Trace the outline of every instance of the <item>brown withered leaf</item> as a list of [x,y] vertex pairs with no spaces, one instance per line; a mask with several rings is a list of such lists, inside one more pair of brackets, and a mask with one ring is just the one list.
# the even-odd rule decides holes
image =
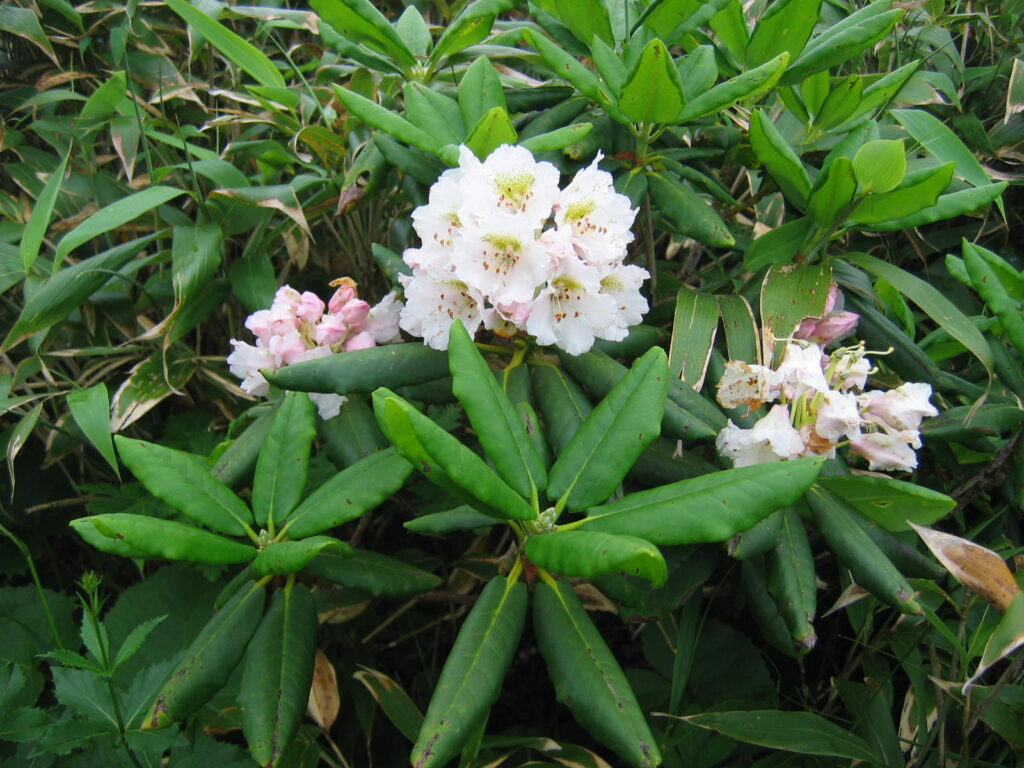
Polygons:
[[329,731],[337,717],[340,709],[340,698],[335,669],[322,650],[318,649],[316,653],[313,677],[308,700],[308,711],[313,720],[325,731]]
[[909,523],[944,567],[962,584],[983,598],[999,611],[1005,613],[1013,599],[1021,590],[1002,557],[993,551],[965,539],[928,528]]

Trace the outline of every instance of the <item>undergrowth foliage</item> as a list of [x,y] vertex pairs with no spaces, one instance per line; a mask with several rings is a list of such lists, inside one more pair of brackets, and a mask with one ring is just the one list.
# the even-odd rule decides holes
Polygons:
[[1011,765],[1024,747],[1019,647],[1024,641],[1024,599],[1007,559],[1021,552],[1024,333],[1019,204],[1024,73],[1019,6],[803,0],[477,0],[407,4],[314,0],[306,6],[14,0],[1,10],[0,425],[8,482],[0,498],[0,759],[21,766],[542,766]]

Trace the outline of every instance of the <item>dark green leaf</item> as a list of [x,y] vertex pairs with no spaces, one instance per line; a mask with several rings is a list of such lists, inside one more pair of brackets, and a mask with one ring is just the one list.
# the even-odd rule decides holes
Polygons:
[[630,536],[608,534],[579,530],[569,530],[532,536],[526,540],[525,552],[530,561],[545,569],[566,575],[587,578],[618,571],[647,579],[656,588],[663,585],[667,577],[667,566],[659,550],[648,541]]
[[314,408],[311,399],[304,393],[289,392],[280,404],[257,460],[252,495],[253,512],[257,525],[273,529],[283,524],[302,497],[306,486],[312,442],[316,434]]

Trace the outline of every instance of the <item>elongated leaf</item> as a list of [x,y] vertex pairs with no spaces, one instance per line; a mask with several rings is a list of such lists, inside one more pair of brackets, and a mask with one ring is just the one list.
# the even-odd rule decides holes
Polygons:
[[327,23],[346,39],[365,44],[378,51],[386,54],[404,67],[410,67],[416,65],[416,60],[393,27],[375,5],[367,0],[311,0],[310,5],[320,16]]
[[990,264],[994,255],[989,252],[989,258],[985,259],[985,250],[974,246],[965,239],[962,243],[963,260],[972,285],[984,301],[986,306],[998,319],[1006,337],[1019,351],[1024,349],[1024,320],[1021,316],[1021,302],[1010,296],[996,272]]
[[81,531],[92,528],[117,544],[122,544],[148,559],[161,559],[220,564],[226,564],[246,562],[256,555],[256,548],[179,522],[126,513],[110,513],[72,520],[69,524],[88,541],[93,540]]
[[587,578],[617,571],[645,578],[656,588],[664,584],[667,577],[667,566],[659,550],[648,541],[630,536],[616,535],[579,530],[548,533],[527,538],[525,550],[527,557],[536,564],[548,570],[567,575]]
[[783,52],[787,52],[792,59],[799,56],[810,37],[818,20],[821,7],[821,0],[775,0],[758,21],[753,31],[745,52],[745,58],[747,66],[756,66]]
[[373,454],[347,468],[330,479],[304,500],[290,515],[284,530],[291,538],[303,538],[343,524],[364,514],[378,505],[401,487],[413,469],[409,463],[397,454],[392,447]]
[[87,389],[74,390],[67,395],[68,406],[75,421],[91,444],[96,448],[120,479],[120,474],[110,430],[110,416],[109,395],[105,384],[102,382]]
[[404,522],[403,526],[408,530],[418,533],[430,535],[442,535],[456,531],[471,530],[479,528],[489,528],[497,522],[493,517],[485,515],[466,505],[441,512],[426,514]]
[[749,135],[751,146],[758,158],[783,192],[785,196],[799,206],[804,206],[812,188],[810,177],[799,158],[767,115],[760,110],[756,110],[751,114]]
[[70,148],[63,156],[59,165],[51,174],[43,190],[36,201],[29,219],[25,226],[19,245],[19,254],[23,270],[27,273],[35,262],[50,222],[57,196],[60,190],[70,154]]
[[509,10],[515,5],[514,0],[476,0],[465,5],[459,13],[445,28],[441,36],[436,42],[430,57],[430,64],[432,68],[446,56],[454,54],[485,39],[490,31],[496,16]]
[[422,129],[437,136],[444,144],[458,143],[465,137],[466,129],[457,101],[418,82],[409,82],[403,88],[404,106],[406,115],[413,124]]
[[307,571],[331,582],[363,591],[375,596],[387,596],[396,597],[422,593],[439,587],[442,581],[438,576],[394,558],[366,550],[355,549],[345,554],[327,551],[321,553],[308,564]]
[[877,231],[892,231],[912,228],[952,218],[978,210],[997,200],[1001,203],[1000,196],[1007,186],[1007,182],[1000,182],[979,187],[966,189],[939,196],[934,205],[906,216],[862,227]]
[[731,247],[735,241],[727,226],[718,214],[683,182],[674,175],[661,173],[646,175],[652,197],[664,219],[671,229],[679,234],[686,235],[710,245],[721,247]]
[[789,338],[805,317],[822,317],[827,299],[832,276],[830,267],[826,265],[780,265],[771,268],[764,278],[761,290],[761,322],[765,363],[770,366],[784,348],[784,342],[778,340]]
[[463,124],[467,129],[477,125],[487,114],[499,107],[508,113],[508,105],[496,70],[486,57],[480,57],[465,71],[459,82],[458,91],[458,102]]
[[755,99],[772,88],[780,80],[791,58],[788,53],[783,52],[763,64],[715,86],[706,92],[688,102],[674,122],[679,123],[686,123],[708,115],[714,114],[733,105],[738,101]]
[[296,573],[304,568],[322,552],[329,550],[341,556],[351,555],[353,549],[342,541],[326,536],[313,536],[301,540],[275,542],[263,549],[251,563],[252,575],[257,578],[269,575],[286,575]]
[[431,381],[448,375],[448,359],[445,353],[418,343],[385,345],[333,355],[328,357],[287,366],[267,375],[268,380],[277,387],[296,391],[347,394],[354,392],[370,393],[380,386],[395,388]]
[[3,342],[3,350],[9,349],[31,335],[57,323],[77,308],[91,295],[105,284],[124,265],[158,237],[159,232],[139,239],[123,244],[57,272],[33,293],[26,302],[18,319]]
[[184,452],[155,444],[118,435],[115,439],[121,460],[153,495],[197,522],[219,532],[237,536],[244,535],[247,527],[253,523],[253,516],[246,504],[214,476],[200,459]]
[[408,144],[429,153],[441,156],[444,147],[439,138],[433,136],[404,118],[347,88],[335,84],[333,88],[340,101],[351,113],[371,126],[383,131]]
[[380,387],[373,395],[375,413],[382,429],[395,446],[399,453],[424,474],[426,478],[483,512],[501,518],[534,519],[537,513],[528,503],[493,472],[479,457],[457,439],[392,392]]
[[531,373],[536,398],[547,425],[546,433],[554,453],[560,455],[594,408],[579,385],[556,366],[536,366]]
[[920,176],[908,177],[905,183],[898,188],[888,192],[869,195],[859,203],[847,219],[848,222],[860,225],[869,225],[909,216],[935,204],[942,191],[949,185],[953,171],[953,163],[947,163]]
[[534,599],[534,632],[559,700],[569,707],[577,721],[599,741],[613,749],[629,764],[638,768],[653,768],[661,763],[661,755],[633,692],[623,672],[567,582],[560,581],[552,585],[545,581],[537,584]]
[[510,582],[504,577],[498,576],[491,580],[485,587],[463,625],[446,661],[411,755],[413,768],[438,768],[456,756],[485,718],[500,692],[501,684],[518,644],[525,622],[527,606],[527,588],[523,582]]
[[821,469],[822,458],[808,458],[774,464],[756,465],[713,473],[625,496],[620,500],[589,509],[580,529],[640,537],[659,545],[682,544],[725,541],[732,536],[751,527],[772,512],[795,501],[811,486]]
[[578,123],[544,133],[533,135],[528,138],[521,138],[518,144],[534,153],[556,151],[561,150],[585,139],[595,126],[591,123]]
[[352,677],[362,683],[389,719],[409,742],[415,742],[424,717],[402,687],[394,680],[381,672],[362,666]]
[[677,293],[672,335],[668,361],[669,371],[697,391],[701,389],[715,337],[719,318],[718,302],[714,296],[694,290],[684,286]]
[[265,588],[254,584],[240,590],[214,614],[185,652],[182,659],[158,693],[154,705],[142,723],[142,729],[158,729],[179,721],[194,713],[227,684],[228,679],[242,657],[249,641],[263,614],[265,599]]
[[243,730],[253,757],[261,766],[278,766],[286,748],[295,736],[305,714],[312,677],[315,657],[316,608],[312,597],[305,585],[295,584],[278,590],[273,594],[268,611],[259,625],[247,651],[238,701],[242,711]]
[[608,394],[585,421],[549,471],[548,498],[558,499],[570,509],[581,510],[607,499],[646,446],[659,434],[668,384],[667,363],[664,351],[655,346],[635,362],[633,368]]
[[47,55],[56,65],[61,66],[53,48],[34,11],[30,8],[23,8],[14,3],[0,6],[0,30],[22,37],[35,45]]
[[827,166],[819,176],[818,181],[808,200],[807,212],[820,226],[827,229],[844,220],[853,202],[857,187],[851,161],[844,156],[840,156]]
[[544,36],[529,29],[524,29],[523,36],[526,42],[539,52],[547,65],[560,77],[571,83],[584,95],[596,102],[606,109],[612,117],[623,122],[629,121],[615,105],[609,90],[596,76],[574,57]]
[[502,107],[495,107],[482,116],[470,131],[465,143],[479,159],[484,159],[488,156],[498,147],[504,144],[516,144],[518,137],[508,112]]
[[301,499],[306,485],[312,441],[316,433],[313,403],[306,394],[292,392],[287,394],[279,406],[257,461],[252,500],[254,516],[258,526],[281,526]]
[[965,693],[980,679],[989,668],[1002,659],[1007,657],[1021,647],[1024,643],[1024,596],[1018,592],[1008,607],[1003,617],[992,633],[986,645],[975,674],[966,682],[963,688]]
[[544,490],[547,484],[546,470],[527,435],[521,418],[498,383],[461,322],[453,322],[450,329],[448,346],[449,365],[453,378],[453,390],[465,409],[467,415],[487,455],[503,479],[523,497],[529,498]]
[[69,253],[79,246],[93,239],[133,220],[156,207],[184,194],[184,190],[165,186],[153,186],[118,200],[93,214],[64,236],[58,244],[53,266],[54,273]]
[[930,525],[951,512],[955,506],[955,500],[946,495],[922,486],[888,477],[866,476],[835,476],[819,478],[818,483],[850,504],[853,508],[890,531],[910,531],[910,523],[921,525]]
[[[815,228],[815,222],[809,216],[789,221],[753,240],[744,252],[744,267],[751,271],[758,271],[766,266],[791,264]],[[753,358],[737,358],[730,355],[730,359],[755,359]]]
[[1001,612],[1007,613],[1021,590],[1004,560],[998,553],[966,539],[922,526],[912,525],[932,553],[955,578],[974,593],[980,596]]
[[172,251],[172,280],[175,292],[175,312],[198,296],[213,278],[221,261],[223,245],[223,233],[218,225],[207,224],[191,227],[175,227],[173,232]]
[[183,0],[167,0],[167,5],[200,34],[229,61],[248,74],[262,86],[284,88],[286,83],[280,72],[270,59],[257,48],[243,38],[220,24],[198,8]]
[[627,77],[620,92],[618,105],[625,115],[635,122],[652,123],[672,123],[683,108],[684,99],[681,82],[670,53],[661,39],[654,38],[645,47],[632,71]]
[[871,763],[878,763],[882,761],[862,739],[815,714],[808,712],[792,712],[773,710],[718,712],[690,716],[682,718],[691,724],[710,729],[741,741],[771,748],[804,754],[832,756]]
[[887,281],[914,303],[974,355],[991,374],[993,366],[992,353],[985,338],[973,323],[950,301],[938,289],[926,282],[895,266],[864,253],[847,253],[845,259]]
[[780,520],[778,542],[766,559],[766,573],[768,589],[786,624],[794,644],[790,655],[798,656],[808,652],[815,646],[817,638],[812,624],[817,610],[817,596],[816,579],[813,555],[807,535],[800,517],[791,506],[779,512]]

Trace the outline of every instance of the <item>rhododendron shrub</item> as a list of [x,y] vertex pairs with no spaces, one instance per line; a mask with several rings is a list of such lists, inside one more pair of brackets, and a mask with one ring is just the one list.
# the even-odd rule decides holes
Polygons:
[[401,328],[436,349],[446,349],[450,321],[458,318],[472,335],[482,326],[505,337],[525,333],[542,345],[554,345],[576,356],[590,349],[596,339],[621,340],[649,309],[639,287],[650,276],[644,268],[624,263],[636,213],[625,196],[614,191],[612,175],[598,168],[601,153],[564,188],[559,187],[559,172],[551,163],[537,162],[526,148],[502,145],[481,162],[465,146],[460,149],[459,167],[446,171],[430,189],[428,203],[412,212],[413,226],[422,243],[402,254],[413,274],[401,278],[407,300],[400,317]]

